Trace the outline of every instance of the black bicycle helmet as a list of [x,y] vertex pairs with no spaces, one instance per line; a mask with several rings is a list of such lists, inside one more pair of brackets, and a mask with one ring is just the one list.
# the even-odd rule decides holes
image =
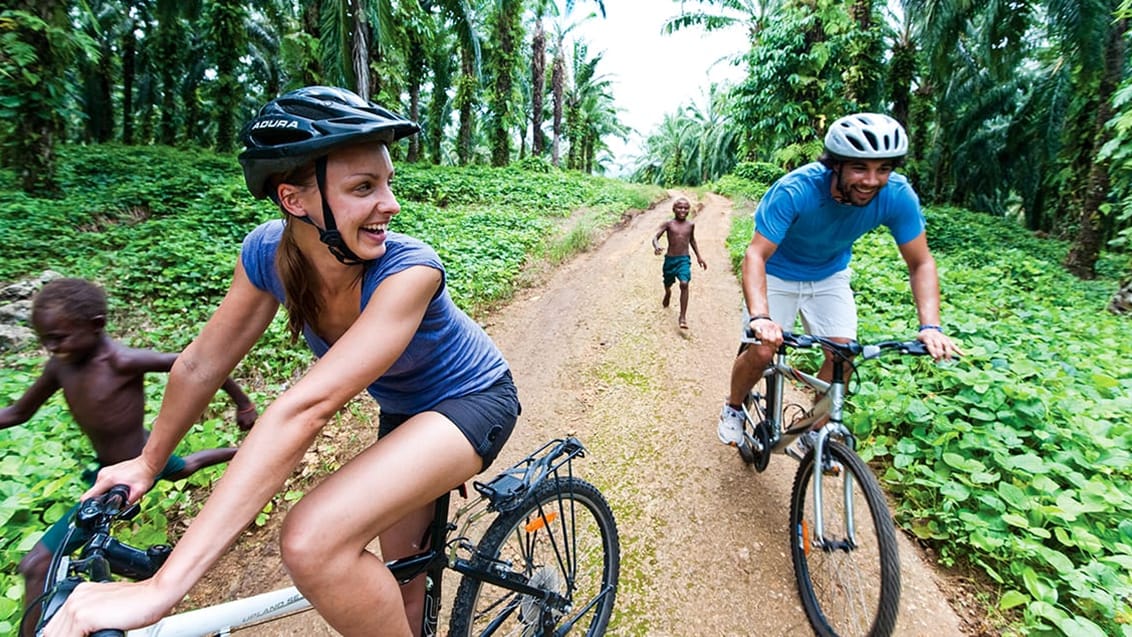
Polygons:
[[337,147],[368,141],[390,143],[419,132],[417,124],[348,90],[324,86],[310,86],[288,92],[269,102],[243,128],[240,135],[246,149],[238,157],[249,190],[258,200],[269,196],[269,180],[272,175],[284,173],[325,155]]
[[325,227],[319,227],[308,217],[299,217],[302,221],[315,225],[319,232],[320,239],[341,263],[352,265],[365,262],[348,248],[336,227],[334,216],[326,197],[325,181],[327,156],[335,148],[370,141],[388,144],[418,132],[418,125],[345,89],[322,86],[311,86],[288,92],[263,106],[254,118],[245,125],[240,134],[246,149],[237,157],[243,168],[247,187],[256,198],[275,197],[270,184],[271,176],[285,173],[313,161],[315,165],[316,182],[321,195]]

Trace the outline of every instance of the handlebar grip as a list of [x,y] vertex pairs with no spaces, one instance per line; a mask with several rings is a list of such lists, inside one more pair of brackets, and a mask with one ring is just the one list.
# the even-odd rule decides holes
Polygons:
[[101,501],[108,506],[112,501],[116,501],[116,507],[119,511],[128,503],[130,491],[129,487],[123,484],[119,484],[114,486],[101,497]]

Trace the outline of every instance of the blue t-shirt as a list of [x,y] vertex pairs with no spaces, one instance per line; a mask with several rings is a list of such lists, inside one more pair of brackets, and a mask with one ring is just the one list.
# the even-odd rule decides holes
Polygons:
[[[390,276],[414,266],[422,265],[440,270],[443,282],[430,302],[419,327],[403,353],[385,373],[368,386],[367,391],[386,413],[411,415],[427,411],[445,399],[467,395],[488,388],[509,369],[501,353],[481,327],[455,305],[447,291],[443,265],[433,249],[419,240],[391,231],[386,238],[386,252],[381,258],[365,266],[361,298],[361,310],[365,308],[380,283]],[[261,225],[246,236],[242,247],[241,260],[249,278],[256,287],[270,293],[282,303],[285,289],[275,267],[275,255],[283,229],[282,220],[274,220]],[[303,336],[316,356],[323,356],[330,348],[325,340],[306,325]],[[373,338],[380,339],[382,334],[376,333]]]
[[793,281],[817,281],[828,277],[848,267],[852,245],[861,236],[882,225],[887,227],[898,245],[902,245],[918,237],[926,228],[918,197],[905,177],[892,172],[888,182],[866,206],[856,206],[839,203],[832,198],[830,188],[834,173],[819,162],[814,162],[798,168],[779,179],[768,189],[754,212],[755,229],[778,247],[766,264],[767,273],[782,279]]

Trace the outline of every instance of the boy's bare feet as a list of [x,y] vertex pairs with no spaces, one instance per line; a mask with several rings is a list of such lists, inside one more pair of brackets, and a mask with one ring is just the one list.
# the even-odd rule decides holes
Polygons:
[[667,288],[665,292],[664,296],[662,300],[662,307],[666,308],[669,306],[671,297],[671,288]]
[[679,320],[679,324],[680,328],[684,329],[688,329],[688,324],[686,318],[682,317]]

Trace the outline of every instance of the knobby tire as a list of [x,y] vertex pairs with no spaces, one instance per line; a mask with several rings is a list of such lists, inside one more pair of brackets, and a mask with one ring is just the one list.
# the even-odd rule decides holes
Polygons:
[[[570,613],[555,618],[558,629],[573,622],[571,633],[596,637],[604,634],[611,616],[619,574],[620,558],[619,539],[612,510],[597,488],[585,481],[575,477],[559,477],[546,480],[516,510],[502,514],[492,522],[479,544],[473,562],[496,570],[504,568],[540,588],[548,588],[570,600]],[[469,637],[473,635],[542,635],[539,620],[539,603],[516,592],[484,582],[471,576],[464,576],[459,585],[453,606],[450,630],[451,637]]]
[[[894,527],[884,496],[873,474],[857,454],[838,441],[828,440],[825,444],[825,455],[841,465],[841,475],[822,475],[823,511],[825,537],[841,544],[825,551],[811,540],[814,527],[813,474],[816,466],[813,449],[802,459],[795,477],[791,499],[790,522],[791,554],[799,592],[804,609],[816,634],[822,637],[887,637],[892,634],[896,622],[901,588],[899,559]],[[856,546],[849,549],[844,542],[848,536],[843,512],[846,480],[852,480]]]

